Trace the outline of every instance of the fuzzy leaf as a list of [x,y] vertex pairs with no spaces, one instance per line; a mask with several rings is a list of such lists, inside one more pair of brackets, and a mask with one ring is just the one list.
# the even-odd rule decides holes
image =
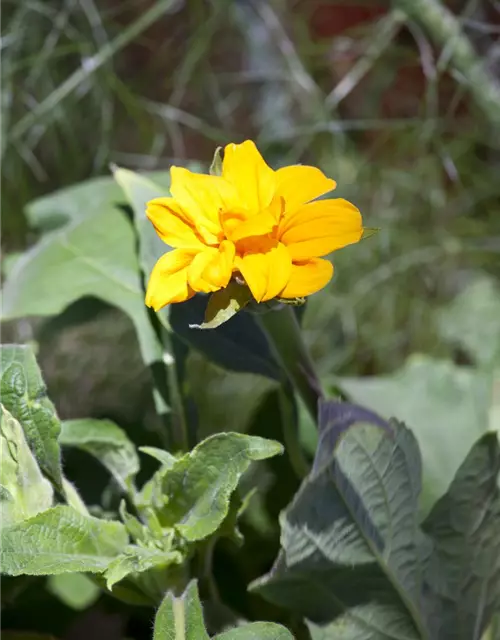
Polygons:
[[278,442],[235,433],[220,433],[210,437],[196,446],[192,451],[176,461],[174,465],[160,476],[161,484],[159,494],[161,498],[159,518],[163,526],[174,526],[189,541],[201,540],[216,531],[228,514],[231,494],[235,489],[241,476],[247,469],[252,461],[262,460],[281,453],[284,449]]
[[206,308],[204,322],[199,325],[190,325],[190,328],[205,329],[213,329],[223,324],[239,312],[249,303],[252,298],[250,290],[246,287],[239,284],[233,281],[229,283],[227,287],[211,294]]
[[2,572],[9,575],[51,575],[70,572],[86,572],[99,573],[104,571],[110,563],[127,545],[128,537],[124,526],[120,522],[107,521],[85,516],[68,506],[56,506],[27,520],[2,529],[1,562]]
[[129,545],[124,551],[109,564],[105,574],[107,588],[111,591],[115,584],[130,574],[135,574],[142,573],[153,568],[163,569],[172,564],[178,564],[182,562],[183,558],[181,553],[177,551],[163,551],[159,549],[141,547],[134,545]]
[[57,441],[60,431],[60,424],[54,406],[47,396],[44,382],[33,352],[30,347],[21,345],[2,345],[0,349],[1,361],[1,372],[0,393],[3,405],[21,425],[29,445],[35,456],[42,470],[55,484],[58,488],[62,489],[62,480],[60,458],[60,449]]
[[108,420],[84,419],[63,421],[59,443],[64,446],[76,447],[89,453],[101,461],[123,489],[127,489],[130,482],[139,470],[139,461],[134,444],[130,441],[125,432],[114,423]]
[[196,583],[192,580],[181,597],[177,597],[170,593],[165,596],[159,608],[155,618],[153,640],[209,640],[209,636],[205,628],[202,609],[198,594]]
[[21,426],[17,420],[1,405],[0,431],[1,435],[0,497],[1,509],[1,526],[5,527],[28,518],[51,507],[53,498],[52,484],[44,478],[36,461],[27,443]]

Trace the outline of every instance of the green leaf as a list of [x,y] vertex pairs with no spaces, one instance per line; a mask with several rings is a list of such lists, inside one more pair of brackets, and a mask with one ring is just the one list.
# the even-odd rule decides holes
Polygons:
[[363,228],[363,231],[361,239],[366,239],[371,237],[379,233],[380,229],[381,228]]
[[176,461],[172,468],[160,474],[159,509],[159,518],[162,526],[174,526],[189,541],[201,540],[215,532],[228,514],[231,494],[235,489],[241,476],[247,469],[252,461],[262,460],[282,453],[283,448],[278,442],[235,433],[222,433],[211,436],[196,446],[192,451]]
[[130,574],[136,574],[144,572],[154,568],[161,569],[163,573],[168,565],[179,564],[184,560],[182,554],[178,551],[167,551],[154,548],[147,548],[134,545],[130,545],[116,558],[109,565],[105,574],[107,587],[110,591],[115,584]]
[[485,372],[480,372],[468,367],[455,366],[452,362],[435,360],[428,356],[416,355],[410,358],[403,368],[392,375],[360,378],[342,378],[341,387],[355,402],[371,409],[386,418],[395,416],[410,427],[417,439],[422,454],[424,486],[420,507],[425,513],[439,497],[444,494],[459,467],[473,444],[488,429],[488,408],[490,404],[492,377]]
[[134,444],[130,441],[125,432],[114,423],[108,420],[84,419],[63,421],[60,440],[60,445],[76,447],[89,453],[101,461],[122,488],[126,491],[130,488],[130,483],[139,470],[139,461]]
[[202,417],[198,429],[198,435],[200,439],[229,428],[233,431],[243,434],[247,431],[254,416],[265,397],[278,387],[278,383],[271,379],[251,373],[243,373],[229,372],[214,364],[200,353],[191,352],[187,362],[187,377],[190,393],[196,406],[198,415]]
[[47,474],[57,487],[62,489],[62,480],[60,460],[60,450],[57,440],[60,430],[60,423],[55,411],[54,406],[47,396],[45,386],[33,352],[30,347],[19,345],[0,345],[1,367],[0,393],[3,405],[21,425],[29,445],[35,456],[43,472]]
[[500,367],[500,288],[497,280],[488,276],[481,276],[468,285],[447,307],[438,313],[438,326],[440,334],[445,341],[461,346],[474,361],[482,368],[489,369]]
[[154,458],[160,462],[164,466],[169,468],[176,462],[177,458],[167,451],[154,447],[145,446],[139,447],[139,451],[140,451]]
[[205,628],[202,610],[195,581],[191,581],[182,596],[177,597],[170,593],[166,595],[159,608],[155,618],[153,640],[210,640]]
[[498,483],[500,468],[500,447],[497,434],[490,433],[485,435],[475,444],[456,475],[448,491],[436,504],[422,526],[424,530],[434,541],[434,550],[427,563],[426,579],[430,589],[436,592],[441,607],[435,621],[437,625],[433,635],[441,640],[468,640],[472,638],[481,638],[488,627],[494,613],[500,611],[500,489]]
[[[292,503],[281,516],[281,552],[270,574],[252,585],[260,594],[279,605],[284,606],[322,626],[345,616],[345,638],[357,638],[355,630],[361,623],[373,633],[383,630],[387,639],[397,637],[403,621],[408,632],[405,638],[417,640],[427,627],[420,611],[422,588],[420,565],[421,556],[428,552],[429,543],[418,529],[417,503],[420,486],[420,458],[417,445],[411,433],[403,426],[395,425],[392,433],[371,424],[355,423],[330,444],[329,453],[322,451],[321,462],[304,482]],[[385,627],[386,619],[365,612],[360,606],[375,599],[399,610],[398,624]],[[351,611],[359,611],[360,618],[351,620]]]
[[133,228],[123,212],[113,208],[101,208],[93,211],[58,230],[47,234],[16,263],[4,286],[2,315],[3,319],[12,319],[29,316],[52,316],[60,313],[74,302],[85,296],[94,296],[121,309],[130,317],[135,326],[144,360],[148,364],[163,360],[163,350],[151,325],[145,304],[139,264],[136,252],[136,240]]
[[323,626],[308,622],[308,626],[312,640],[404,640],[415,638],[415,630],[408,618],[399,608],[376,602],[371,602],[350,608],[346,613],[339,616],[335,621]]
[[49,576],[47,580],[47,590],[51,593],[67,606],[77,611],[81,611],[86,609],[92,605],[98,598],[101,592],[99,587],[87,576],[81,573],[67,573],[63,574]]
[[157,260],[170,249],[158,236],[151,222],[146,216],[146,206],[148,201],[168,194],[168,190],[164,186],[160,186],[143,176],[127,169],[114,168],[114,179],[122,189],[132,209],[134,217],[134,223],[140,240],[139,247],[139,257],[140,265],[144,275],[148,278]]
[[278,624],[267,622],[256,622],[244,625],[217,635],[214,640],[293,640],[292,634],[284,627]]
[[222,157],[221,153],[223,148],[219,146],[215,150],[212,162],[210,166],[209,171],[210,175],[217,176],[222,176]]
[[262,375],[271,379],[281,381],[282,375],[280,367],[270,349],[266,336],[256,321],[254,316],[248,313],[238,313],[223,324],[210,331],[202,331],[190,327],[203,324],[208,301],[208,297],[204,295],[196,295],[187,302],[171,305],[169,321],[172,328],[177,335],[193,347],[208,357],[211,361],[228,370]]
[[7,526],[26,519],[51,507],[53,498],[52,484],[44,478],[36,461],[27,443],[21,425],[1,404],[0,432],[1,436],[0,498],[1,508],[1,526]]
[[2,529],[1,563],[2,571],[9,575],[52,575],[71,572],[86,572],[99,573],[104,571],[110,563],[127,545],[128,537],[124,526],[120,523],[85,516],[68,506],[56,506],[27,520]]
[[250,290],[234,281],[231,281],[227,287],[211,294],[206,308],[204,322],[199,325],[191,325],[190,328],[205,329],[213,329],[226,322],[240,311],[249,303],[252,298]]

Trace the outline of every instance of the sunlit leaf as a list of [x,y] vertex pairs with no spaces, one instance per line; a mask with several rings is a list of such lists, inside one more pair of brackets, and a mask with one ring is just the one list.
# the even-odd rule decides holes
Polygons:
[[28,518],[51,507],[53,498],[53,491],[51,483],[44,478],[36,461],[27,443],[21,425],[1,404],[0,428],[1,440],[0,493],[1,515],[1,526],[5,527]]
[[105,570],[111,562],[127,545],[128,537],[124,526],[118,522],[107,521],[85,516],[68,506],[56,506],[27,520],[2,529],[1,561],[2,571],[9,575],[47,575],[71,572],[94,572],[99,573]]
[[139,461],[135,447],[123,430],[114,423],[108,420],[78,419],[63,422],[59,441],[61,445],[75,447],[85,451],[97,458],[110,472],[122,488],[126,490],[139,469]]
[[46,388],[32,349],[28,346],[18,345],[2,345],[0,349],[1,361],[1,374],[0,391],[3,405],[21,425],[29,445],[35,456],[40,467],[58,487],[62,489],[62,482],[59,445],[57,440],[60,432],[60,423],[53,404],[46,395]]

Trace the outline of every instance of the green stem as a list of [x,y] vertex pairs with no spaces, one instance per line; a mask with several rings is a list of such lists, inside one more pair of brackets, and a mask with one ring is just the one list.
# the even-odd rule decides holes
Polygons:
[[394,0],[394,5],[404,12],[408,17],[421,25],[434,42],[447,50],[451,65],[460,73],[476,103],[492,126],[500,129],[500,88],[487,71],[468,38],[463,32],[459,21],[455,15],[438,0]]
[[303,400],[314,421],[317,422],[318,400],[324,395],[308,350],[304,343],[299,324],[292,306],[285,305],[283,309],[270,311],[259,316],[261,324],[277,357],[288,377]]
[[[298,435],[298,426],[294,414],[296,409],[293,403],[292,389],[288,390],[282,386],[278,391],[278,396],[285,448],[291,465],[298,478],[302,479],[306,477],[310,470],[310,465],[305,456]],[[290,383],[285,386],[290,387]]]

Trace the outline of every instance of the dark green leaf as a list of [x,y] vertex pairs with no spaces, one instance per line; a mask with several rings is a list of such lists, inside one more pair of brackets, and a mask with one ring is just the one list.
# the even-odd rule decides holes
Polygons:
[[63,421],[60,440],[60,445],[76,447],[85,451],[97,458],[109,471],[124,490],[129,490],[131,482],[139,470],[139,461],[134,445],[128,438],[124,431],[114,423],[108,420],[80,419],[79,420]]
[[44,478],[36,461],[27,443],[21,425],[1,404],[0,428],[1,438],[0,494],[1,514],[1,526],[7,526],[26,519],[51,507],[53,498],[52,484]]
[[500,611],[500,489],[498,484],[500,469],[500,448],[497,434],[490,433],[483,436],[474,446],[457,473],[448,491],[436,504],[423,525],[424,530],[434,540],[434,550],[427,563],[426,579],[429,587],[439,599],[441,608],[436,619],[435,636],[442,640],[480,640],[488,626],[494,612]]
[[191,325],[190,328],[203,329],[215,329],[226,322],[240,311],[249,303],[252,298],[250,290],[234,281],[231,281],[227,287],[216,292],[210,295],[206,308],[204,322],[199,325]]
[[251,462],[265,459],[281,453],[284,448],[277,442],[235,433],[221,433],[210,437],[195,447],[192,451],[181,458],[168,470],[163,471],[159,478],[161,482],[157,496],[160,502],[156,506],[160,508],[159,517],[163,526],[174,526],[189,541],[201,540],[215,532],[228,514],[230,498],[241,476],[247,469]]
[[210,640],[204,624],[203,614],[196,584],[193,580],[182,596],[177,597],[170,593],[166,595],[159,608],[155,618],[153,640]]
[[124,526],[120,523],[85,516],[68,506],[56,506],[20,523],[2,529],[1,562],[2,571],[9,575],[51,575],[70,572],[103,572],[114,558],[125,548],[128,542],[128,537]]
[[170,315],[170,323],[174,331],[184,340],[198,350],[205,354],[210,360],[227,369],[235,371],[259,374],[272,379],[281,380],[282,376],[280,368],[271,352],[265,335],[253,316],[247,313],[239,313],[235,316],[220,326],[210,331],[202,331],[189,327],[193,325],[202,325],[204,318],[209,297],[202,295],[197,295],[189,301],[171,306]]
[[3,405],[21,425],[29,445],[35,456],[37,461],[41,468],[58,487],[62,490],[62,482],[59,445],[57,440],[60,432],[60,423],[52,403],[47,397],[44,383],[32,349],[28,346],[16,345],[1,345],[1,374],[0,391]]
[[426,355],[412,356],[402,369],[393,374],[385,376],[358,378],[343,378],[341,382],[343,388],[353,401],[369,408],[386,418],[396,416],[411,428],[418,441],[423,461],[423,493],[421,497],[421,506],[424,512],[444,493],[473,444],[488,429],[488,408],[490,404],[492,381],[491,376],[468,367],[460,367],[450,362],[435,360]]
[[[377,426],[359,423],[351,427],[331,443],[330,456],[323,455],[322,460],[304,482],[293,502],[281,517],[281,536],[282,550],[271,573],[254,585],[263,596],[304,616],[322,626],[345,615],[347,634],[351,611],[371,600],[383,601],[400,612],[398,619],[406,619],[405,627],[412,631],[405,637],[417,639],[425,626],[419,610],[422,588],[419,570],[421,555],[427,551],[428,543],[418,529],[417,503],[420,486],[420,456],[415,440],[406,428],[395,425],[392,433]],[[396,628],[384,627],[383,619],[368,615],[362,618],[364,624],[374,632],[378,627],[385,632],[384,638],[398,637]],[[352,634],[341,637],[355,637],[355,626],[351,626]]]

